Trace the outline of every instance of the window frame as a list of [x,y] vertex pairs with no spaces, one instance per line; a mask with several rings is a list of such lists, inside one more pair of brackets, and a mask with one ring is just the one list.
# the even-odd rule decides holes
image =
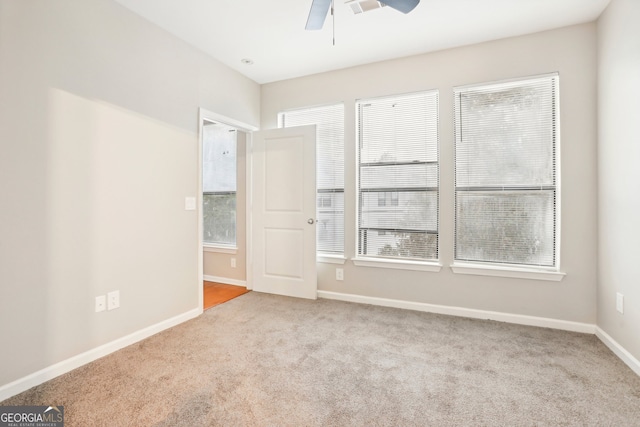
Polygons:
[[[236,254],[238,249],[237,232],[238,234],[237,211],[237,198],[238,194],[237,187],[238,160],[237,153],[237,135],[238,129],[223,122],[206,118],[202,118],[202,132],[204,133],[205,122],[209,125],[215,125],[222,126],[229,129],[233,129],[236,136],[235,139],[234,171],[236,175],[236,187],[235,191],[204,191],[204,173],[202,174],[201,183],[201,191],[202,227],[201,238],[203,251],[208,252],[224,253],[229,254]],[[234,243],[214,242],[206,242],[204,234],[205,231],[204,222],[205,213],[204,208],[204,201],[206,196],[213,195],[230,195],[233,194],[235,199],[234,220]],[[202,159],[202,163],[204,163],[204,138],[201,146],[203,150]]]
[[[429,89],[405,93],[365,98],[355,100],[355,131],[356,135],[355,172],[356,181],[355,186],[355,256],[350,259],[357,266],[434,272],[438,272],[442,269],[440,250],[441,244],[440,237],[440,198],[441,194],[440,187],[440,135],[439,124],[440,114],[439,89]],[[419,94],[434,95],[436,104],[435,110],[436,143],[437,185],[435,190],[436,196],[436,243],[437,259],[390,257],[360,254],[360,237],[361,207],[364,206],[364,201],[361,197],[361,186],[360,182],[361,172],[361,125],[360,106],[365,103],[377,100],[390,99],[399,99],[404,96],[419,95]],[[394,197],[391,193],[398,195],[398,191],[385,191],[385,205],[397,206],[398,197]],[[377,208],[382,198],[371,200]],[[425,194],[434,190],[424,190]]]
[[[454,273],[477,275],[532,279],[536,280],[561,281],[565,275],[560,269],[561,207],[561,147],[560,102],[559,73],[548,73],[539,75],[454,87],[453,91],[454,101],[454,181],[453,185],[454,197],[454,221],[453,262],[450,266]],[[479,89],[512,85],[519,83],[523,84],[546,79],[555,79],[555,84],[552,102],[553,111],[551,113],[554,119],[552,124],[554,128],[553,153],[554,182],[553,189],[555,193],[554,226],[554,243],[553,266],[548,266],[490,261],[474,261],[457,259],[457,216],[458,190],[456,168],[456,157],[459,129],[459,93],[467,89]]]

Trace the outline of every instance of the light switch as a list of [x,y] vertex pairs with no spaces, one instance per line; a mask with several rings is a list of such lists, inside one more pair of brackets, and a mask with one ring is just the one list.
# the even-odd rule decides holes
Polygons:
[[624,298],[623,294],[620,293],[616,293],[616,308],[619,313],[624,314]]
[[185,197],[185,210],[189,211],[196,210],[196,198],[194,197]]

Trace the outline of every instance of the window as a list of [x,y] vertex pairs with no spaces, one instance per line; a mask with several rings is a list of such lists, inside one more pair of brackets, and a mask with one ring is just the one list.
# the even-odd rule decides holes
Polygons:
[[279,114],[279,127],[287,127],[316,124],[317,134],[316,141],[317,151],[317,249],[319,253],[336,254],[342,254],[344,249],[344,104],[335,105],[308,108],[283,112]]
[[529,267],[557,267],[557,217],[558,191],[557,185],[558,119],[558,76],[554,74],[523,80],[454,89],[455,103],[455,260],[486,263],[513,264]]
[[437,91],[432,91],[357,101],[358,119],[358,255],[363,256],[426,260],[438,260],[438,95]]
[[205,122],[202,129],[203,135],[203,226],[203,241],[205,245],[236,246],[236,139],[237,133],[235,129],[218,123]]

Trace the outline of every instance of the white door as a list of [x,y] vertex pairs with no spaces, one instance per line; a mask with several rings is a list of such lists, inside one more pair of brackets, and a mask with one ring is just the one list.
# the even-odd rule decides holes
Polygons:
[[316,255],[316,169],[315,125],[253,132],[252,201],[252,278],[254,291],[313,299],[317,298]]

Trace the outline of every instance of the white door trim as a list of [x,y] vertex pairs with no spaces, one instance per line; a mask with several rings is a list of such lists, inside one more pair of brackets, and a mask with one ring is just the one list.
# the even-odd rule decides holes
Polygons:
[[[203,313],[203,286],[204,274],[203,263],[204,259],[203,252],[203,218],[202,205],[203,201],[202,188],[202,153],[203,121],[207,121],[224,124],[230,126],[247,133],[247,140],[246,144],[247,152],[247,166],[246,175],[247,183],[249,183],[251,178],[250,160],[251,132],[258,130],[258,127],[199,107],[198,121],[198,154],[197,193],[196,198],[197,202],[198,224],[197,228],[198,238],[198,306],[199,314]],[[246,214],[247,229],[246,238],[246,244],[247,260],[246,265],[247,289],[251,289],[249,278],[250,264],[249,253],[251,245],[250,240],[251,236],[250,232],[250,218],[251,216],[250,205],[247,205]],[[247,185],[247,204],[250,200],[250,185]]]

